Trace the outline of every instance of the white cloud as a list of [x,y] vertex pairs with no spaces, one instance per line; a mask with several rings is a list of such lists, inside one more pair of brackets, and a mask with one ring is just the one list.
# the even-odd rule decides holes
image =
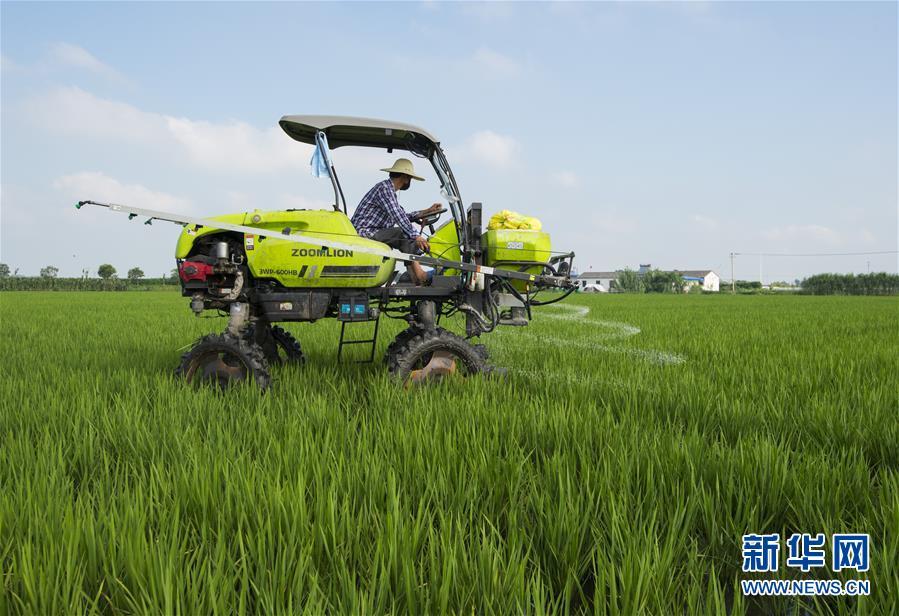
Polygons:
[[768,230],[762,234],[767,240],[787,242],[811,241],[836,246],[843,243],[843,239],[839,233],[828,227],[820,225],[811,224],[809,225],[791,225],[775,227]]
[[65,66],[83,69],[119,81],[125,81],[124,77],[116,70],[101,61],[82,47],[63,42],[60,42],[53,45],[50,50],[51,58],[58,63]]
[[166,151],[178,153],[196,165],[225,172],[263,173],[306,166],[312,151],[312,146],[295,142],[285,135],[278,126],[262,130],[242,122],[209,123],[144,111],[126,103],[104,99],[76,87],[62,87],[32,101],[28,108],[33,121],[44,129],[70,135],[130,142],[163,147]]
[[493,76],[514,76],[520,73],[521,69],[520,65],[510,57],[495,51],[486,47],[482,47],[477,50],[472,59],[476,66],[480,67],[483,71]]
[[519,148],[519,144],[514,138],[502,135],[489,130],[484,130],[474,134],[467,140],[462,149],[461,155],[465,158],[470,158],[494,167],[502,168],[509,167],[515,162]]
[[263,172],[280,170],[287,167],[297,167],[307,164],[312,151],[311,146],[303,147],[289,139],[279,128],[261,130],[242,122],[235,121],[219,124],[165,116],[168,133],[188,156],[191,161],[201,166],[222,170],[234,170],[248,172]]
[[694,224],[706,230],[714,230],[718,228],[718,223],[716,220],[709,217],[698,214],[695,214],[690,217]]
[[576,187],[579,183],[579,178],[574,172],[566,170],[556,172],[552,175],[552,179],[558,184],[566,188],[571,188]]
[[53,182],[53,186],[73,201],[88,199],[104,202],[123,203],[136,207],[180,213],[190,212],[194,209],[191,200],[162,192],[152,190],[140,184],[125,184],[100,172],[81,172],[60,177]]
[[148,143],[161,143],[165,141],[168,130],[164,116],[142,111],[128,104],[99,98],[77,87],[61,87],[29,102],[27,109],[32,121],[46,130],[63,134]]

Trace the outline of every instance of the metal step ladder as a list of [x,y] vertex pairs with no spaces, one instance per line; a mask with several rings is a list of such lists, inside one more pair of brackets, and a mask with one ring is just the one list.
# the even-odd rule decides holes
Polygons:
[[370,351],[368,359],[358,360],[354,363],[369,363],[373,362],[376,348],[380,317],[380,312],[374,320],[374,326],[373,337],[370,339],[346,339],[346,325],[353,323],[370,323],[372,320],[360,321],[352,321],[342,320],[337,355],[338,363],[341,363],[343,347],[347,345],[366,344],[370,344]]

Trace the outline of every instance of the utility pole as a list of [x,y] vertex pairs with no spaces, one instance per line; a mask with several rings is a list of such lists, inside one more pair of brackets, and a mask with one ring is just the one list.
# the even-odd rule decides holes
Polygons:
[[759,279],[760,285],[763,285],[763,257],[761,253],[759,255]]
[[730,252],[731,272],[732,294],[735,294],[735,287],[734,266],[734,262],[735,252]]

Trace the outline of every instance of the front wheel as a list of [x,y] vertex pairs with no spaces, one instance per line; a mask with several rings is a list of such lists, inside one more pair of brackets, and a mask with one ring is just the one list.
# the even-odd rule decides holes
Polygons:
[[209,386],[225,391],[235,384],[252,383],[264,391],[270,385],[271,379],[266,359],[260,346],[244,339],[226,334],[211,334],[203,337],[183,356],[175,374],[195,386]]
[[406,386],[425,384],[438,381],[444,378],[456,375],[465,377],[488,371],[484,353],[461,337],[444,329],[439,328],[429,331],[422,331],[409,339],[392,354],[389,370],[392,375]]
[[416,326],[412,325],[400,332],[395,339],[391,342],[386,351],[384,359],[388,366],[388,371],[392,371],[396,368],[397,355],[403,351],[410,340],[422,334],[424,330]]

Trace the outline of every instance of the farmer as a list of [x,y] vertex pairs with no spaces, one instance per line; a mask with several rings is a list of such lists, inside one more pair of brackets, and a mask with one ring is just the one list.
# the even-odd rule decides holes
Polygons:
[[[429,251],[429,241],[417,231],[397,199],[397,191],[409,189],[412,179],[424,182],[424,178],[417,176],[411,161],[404,158],[398,158],[392,167],[381,170],[389,173],[389,178],[377,183],[361,200],[352,217],[352,223],[360,236],[382,242],[393,248],[407,253],[420,254]],[[425,285],[428,279],[427,274],[418,262],[407,262],[407,269],[416,285]],[[440,203],[435,203],[424,212],[434,211],[441,208]]]

